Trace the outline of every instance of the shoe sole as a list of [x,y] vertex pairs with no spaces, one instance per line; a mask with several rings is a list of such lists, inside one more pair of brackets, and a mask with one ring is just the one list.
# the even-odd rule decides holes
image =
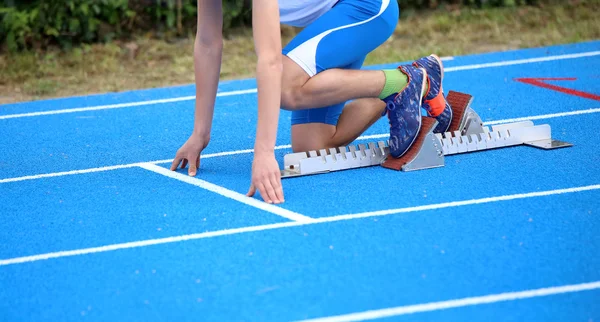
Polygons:
[[440,57],[435,54],[431,54],[431,56],[433,56],[439,64],[440,66],[441,72],[440,87],[440,91],[442,91],[442,86],[444,75],[444,68],[443,63]]
[[[440,57],[435,54],[431,54],[430,56],[433,56],[439,64],[440,66],[441,71],[440,88],[440,92],[443,92],[443,87],[444,69],[443,63]],[[450,118],[452,121],[453,116],[454,112],[453,114],[452,106],[450,106],[451,117]],[[449,122],[448,127],[447,129],[446,127],[446,131],[449,129],[450,125],[451,122]]]

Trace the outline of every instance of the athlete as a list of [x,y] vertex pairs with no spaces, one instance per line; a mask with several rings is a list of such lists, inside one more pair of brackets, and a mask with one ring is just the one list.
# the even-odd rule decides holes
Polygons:
[[[257,58],[256,76],[258,91],[258,118],[255,142],[251,184],[247,196],[253,196],[257,190],[267,203],[282,203],[284,199],[279,167],[274,154],[280,108],[292,111],[292,147],[294,151],[306,151],[346,145],[352,142],[382,116],[387,114],[390,125],[390,154],[394,157],[401,157],[412,145],[421,127],[421,107],[425,109],[428,115],[438,120],[437,133],[447,131],[453,112],[444,97],[442,88],[443,70],[442,61],[435,55],[422,58],[411,64],[388,70],[361,70],[365,57],[391,36],[400,17],[397,0],[253,0],[253,34]],[[189,162],[188,174],[195,177],[200,161],[200,153],[209,143],[222,54],[222,0],[198,0],[198,18],[194,54],[196,89],[194,131],[176,154],[170,169],[185,168]],[[303,28],[301,32],[282,50],[280,31],[280,23]]]

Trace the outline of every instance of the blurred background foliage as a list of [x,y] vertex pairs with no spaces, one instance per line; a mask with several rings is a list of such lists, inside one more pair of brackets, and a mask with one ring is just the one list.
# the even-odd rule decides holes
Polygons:
[[[0,50],[14,52],[31,49],[38,50],[53,46],[68,49],[81,44],[104,43],[117,39],[125,40],[136,34],[143,34],[161,39],[184,36],[195,33],[196,15],[196,0],[0,0]],[[436,9],[446,6],[462,6],[476,8],[533,5],[540,5],[552,0],[398,0],[400,7],[404,10],[419,10]],[[224,32],[238,27],[249,26],[251,22],[251,0],[223,0]]]
[[[0,104],[46,98],[188,84],[194,83],[194,59],[192,54],[196,28],[196,0],[0,0]],[[600,39],[600,25],[597,15],[600,10],[600,0],[397,0],[402,9],[396,30],[387,41],[367,56],[365,65],[407,61],[432,53],[444,56],[451,56],[573,43]],[[256,58],[251,26],[251,0],[222,0],[224,15],[224,48],[220,76],[222,80],[255,77]],[[286,44],[299,32],[299,28],[282,26],[282,44]]]

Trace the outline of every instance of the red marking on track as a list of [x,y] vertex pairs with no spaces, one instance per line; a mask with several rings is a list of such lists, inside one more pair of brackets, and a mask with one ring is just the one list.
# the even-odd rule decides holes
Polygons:
[[547,81],[573,81],[578,78],[518,78],[514,80],[524,83],[556,91],[571,95],[590,99],[600,101],[600,96],[594,94],[576,90],[555,85],[544,82]]

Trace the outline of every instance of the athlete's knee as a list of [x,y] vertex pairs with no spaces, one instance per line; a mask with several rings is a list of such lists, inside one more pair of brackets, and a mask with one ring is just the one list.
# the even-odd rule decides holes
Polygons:
[[306,107],[303,101],[304,96],[303,91],[303,87],[310,79],[309,75],[294,61],[287,56],[283,56],[283,71],[281,97],[281,105],[283,109],[288,110],[295,111],[304,109]]
[[304,137],[292,137],[292,148],[293,152],[301,152],[314,151],[322,149],[327,149],[331,145],[325,137],[320,140],[309,140]]
[[301,93],[302,89],[301,87],[283,85],[281,93],[281,103],[282,109],[291,111],[302,110],[302,97]]
[[324,149],[336,146],[334,137],[335,133],[335,128],[334,126],[322,123],[308,123],[304,124],[297,124],[292,127],[292,150],[295,152],[305,152],[307,151]]
[[337,138],[324,136],[317,139],[313,138],[309,139],[305,137],[292,137],[292,148],[293,152],[298,152],[317,151],[323,149],[328,149],[344,145],[339,143],[336,139]]
[[296,139],[292,139],[292,150],[294,153],[299,152],[303,152],[310,151],[311,149],[307,143],[306,140]]

